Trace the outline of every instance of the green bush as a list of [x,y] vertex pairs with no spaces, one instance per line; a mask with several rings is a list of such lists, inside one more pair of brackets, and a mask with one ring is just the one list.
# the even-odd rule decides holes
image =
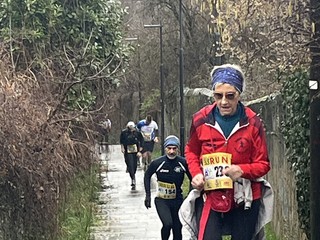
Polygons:
[[299,70],[289,76],[283,87],[282,94],[285,117],[283,121],[281,130],[285,140],[286,152],[286,156],[295,175],[297,190],[298,214],[301,227],[309,236],[310,230],[310,211],[309,207],[310,199],[310,193],[309,189],[310,179],[310,158],[309,139],[310,135],[309,128],[309,110],[310,108],[308,82],[309,78],[307,72],[303,70]]
[[68,189],[65,203],[61,206],[59,220],[60,218],[60,228],[61,230],[59,240],[72,240],[89,239],[90,233],[90,228],[93,224],[95,211],[94,212],[95,201],[99,186],[99,180],[97,177],[97,171],[98,167],[96,166],[85,172],[79,173],[72,181]]

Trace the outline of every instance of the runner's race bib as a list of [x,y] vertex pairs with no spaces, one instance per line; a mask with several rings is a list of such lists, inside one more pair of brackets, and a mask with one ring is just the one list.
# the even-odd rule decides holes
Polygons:
[[143,133],[143,135],[144,141],[149,142],[152,140],[151,133]]
[[127,153],[137,153],[138,152],[137,145],[135,144],[131,145],[128,145],[127,148]]
[[221,152],[216,152],[218,153],[207,154],[203,155],[202,158],[203,174],[204,172],[205,181],[204,190],[206,191],[210,190],[225,189],[232,189],[233,187],[233,182],[231,178],[226,176],[222,174],[222,170],[226,169],[226,168],[231,166],[231,164],[232,154]]
[[157,196],[160,198],[165,199],[175,199],[176,197],[176,187],[174,183],[169,183],[158,181],[158,192]]

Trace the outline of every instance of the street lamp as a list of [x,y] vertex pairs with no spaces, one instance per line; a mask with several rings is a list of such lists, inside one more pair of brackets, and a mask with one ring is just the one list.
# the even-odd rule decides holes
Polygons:
[[164,140],[164,84],[163,75],[164,77],[163,70],[163,51],[162,32],[162,24],[160,21],[160,24],[150,25],[144,25],[144,28],[159,28],[160,42],[160,95],[161,113],[161,154],[164,155],[164,150],[163,146]]
[[180,32],[179,30],[180,43],[179,62],[179,76],[180,96],[180,139],[181,145],[180,147],[181,155],[184,156],[184,152],[185,134],[185,130],[184,111],[184,63],[183,52],[184,54],[183,47],[183,33],[182,14],[182,0],[180,0],[179,5],[179,22]]

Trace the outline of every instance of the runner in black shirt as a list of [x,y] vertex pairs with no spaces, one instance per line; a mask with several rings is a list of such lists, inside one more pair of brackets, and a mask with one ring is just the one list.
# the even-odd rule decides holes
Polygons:
[[138,131],[136,129],[135,123],[131,121],[127,123],[127,125],[126,129],[122,130],[120,137],[121,150],[124,155],[125,160],[127,167],[127,171],[128,171],[131,178],[131,189],[134,190],[136,189],[136,183],[135,176],[137,168],[137,159],[141,156],[141,152],[143,145],[144,142],[142,134]]
[[182,240],[182,231],[181,233],[182,226],[179,219],[178,214],[179,209],[183,201],[182,189],[181,187],[183,183],[185,172],[187,175],[190,181],[191,180],[191,176],[188,170],[186,162],[184,158],[178,155],[180,144],[179,140],[175,135],[170,135],[165,139],[164,146],[166,154],[152,161],[146,172],[145,171],[144,181],[146,196],[145,201],[145,205],[147,209],[151,207],[151,202],[150,181],[153,174],[155,173],[157,177],[158,187],[158,191],[155,200],[155,205],[160,219],[163,225],[161,231],[161,240],[168,240],[172,228],[173,234],[173,240]]

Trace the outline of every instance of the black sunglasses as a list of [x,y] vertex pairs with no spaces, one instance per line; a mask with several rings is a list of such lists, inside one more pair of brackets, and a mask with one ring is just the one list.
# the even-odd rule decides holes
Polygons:
[[234,100],[236,96],[236,92],[229,92],[224,94],[222,93],[218,93],[214,92],[214,94],[213,94],[215,99],[217,100],[221,100],[223,97],[223,95],[226,99],[230,100]]

